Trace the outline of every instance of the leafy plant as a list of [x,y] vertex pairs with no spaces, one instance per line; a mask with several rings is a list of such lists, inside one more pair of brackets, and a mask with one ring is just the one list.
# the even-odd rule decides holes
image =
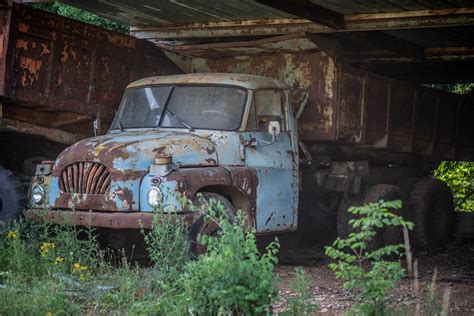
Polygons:
[[264,314],[270,312],[270,307],[277,294],[273,271],[277,261],[275,256],[278,250],[278,246],[276,242],[270,244],[263,256],[259,252],[256,245],[255,230],[247,230],[246,219],[240,211],[232,222],[225,214],[224,207],[218,202],[213,202],[208,205],[216,205],[216,209],[210,208],[205,211],[211,219],[217,220],[221,229],[219,235],[214,237],[208,236],[201,236],[198,241],[207,246],[208,251],[186,266],[182,280],[183,288],[180,305],[189,313],[203,315]]
[[385,298],[385,292],[394,287],[396,282],[404,275],[404,270],[399,261],[389,261],[385,259],[390,256],[399,256],[404,245],[389,245],[376,249],[370,249],[371,240],[376,236],[377,230],[386,226],[401,226],[411,230],[414,225],[401,217],[390,212],[389,209],[397,209],[401,207],[401,200],[371,203],[358,207],[352,207],[347,210],[358,218],[348,221],[356,230],[346,239],[337,238],[332,246],[326,247],[326,254],[337,262],[328,265],[335,272],[336,277],[344,279],[344,289],[357,289],[359,303],[353,307],[353,311],[358,314],[369,315],[383,315],[387,313]]
[[474,162],[462,162],[442,161],[434,171],[434,177],[446,182],[453,192],[456,211],[461,211],[474,212]]
[[33,8],[42,10],[59,15],[81,21],[82,22],[102,27],[107,29],[124,33],[129,35],[129,26],[121,23],[115,22],[111,20],[104,18],[90,12],[65,4],[56,1],[49,3],[44,3],[32,4]]
[[306,275],[303,269],[297,267],[294,272],[294,277],[293,281],[291,285],[292,290],[294,291],[296,295],[289,298],[288,301],[290,307],[289,311],[283,313],[283,315],[290,315],[294,316],[303,315],[311,315],[316,309],[316,305],[310,302],[311,295],[308,291],[308,287],[309,283]]

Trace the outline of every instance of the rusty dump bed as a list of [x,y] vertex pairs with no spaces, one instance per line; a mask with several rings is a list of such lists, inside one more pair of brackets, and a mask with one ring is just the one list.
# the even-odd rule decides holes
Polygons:
[[39,10],[35,10],[25,5],[12,4],[0,6],[0,99],[3,106],[3,130],[42,136],[61,143],[70,144],[92,134],[92,122],[99,112],[102,122],[102,131],[106,130],[112,120],[125,88],[131,81],[152,75],[175,74],[181,72],[156,46],[149,42]]
[[241,42],[183,45],[157,44],[166,51],[168,56],[186,72],[234,72],[266,76],[282,80],[292,88],[292,104],[294,111],[301,106],[305,107],[298,122],[301,139],[309,143],[328,143],[358,147],[367,152],[378,150],[398,153],[413,154],[440,159],[474,160],[474,130],[469,122],[474,116],[474,96],[461,96],[377,75],[367,71],[350,67],[345,60],[342,47],[339,42],[308,33],[304,34],[299,33]]

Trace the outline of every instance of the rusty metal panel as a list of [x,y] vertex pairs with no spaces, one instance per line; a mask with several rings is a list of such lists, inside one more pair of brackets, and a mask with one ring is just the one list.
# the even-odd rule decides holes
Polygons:
[[317,51],[305,51],[297,53],[283,53],[279,54],[214,58],[196,58],[192,60],[190,72],[219,72],[242,73],[261,75],[282,80],[292,87],[292,101],[293,109],[299,105],[300,100],[304,99],[304,94],[308,95],[307,104],[302,117],[299,122],[300,136],[306,140],[336,140],[335,96],[337,95],[337,68],[333,60],[323,52]]
[[[0,96],[14,102],[12,106],[19,105],[48,111],[71,112],[79,115],[77,122],[83,123],[85,114],[90,122],[99,111],[105,127],[110,123],[127,84],[137,78],[152,75],[182,73],[163,53],[156,53],[156,49],[151,48],[152,44],[146,44],[132,37],[38,10],[34,10],[26,6],[14,4],[10,9],[0,8],[0,41],[2,58],[0,66]],[[76,130],[85,129],[90,133],[89,123],[76,126]],[[51,127],[55,121],[51,120],[45,127]],[[26,116],[21,120],[30,121]],[[146,65],[140,62],[146,59]],[[68,130],[66,126],[59,127]]]
[[434,142],[436,124],[439,119],[439,98],[438,94],[434,94],[431,90],[425,89],[420,89],[418,94],[415,118],[415,126],[414,145],[413,149],[417,154],[426,155],[431,155],[433,148],[433,140]]
[[393,150],[399,152],[412,152],[412,135],[414,114],[416,109],[417,91],[413,86],[407,85],[400,82],[396,83],[391,82],[390,88],[391,86],[390,95],[390,112],[389,122],[390,126],[389,135],[389,142],[388,146]]
[[338,116],[338,140],[342,142],[353,143],[363,143],[365,134],[364,126],[366,113],[364,95],[365,91],[366,75],[364,72],[355,69],[351,69],[348,71],[344,71],[342,75],[341,90],[339,101],[337,104]]
[[389,97],[389,86],[388,82],[381,80],[380,76],[369,74],[367,80],[366,88],[365,105],[367,113],[367,118],[365,130],[366,130],[366,140],[367,144],[376,147],[387,147],[388,129]]

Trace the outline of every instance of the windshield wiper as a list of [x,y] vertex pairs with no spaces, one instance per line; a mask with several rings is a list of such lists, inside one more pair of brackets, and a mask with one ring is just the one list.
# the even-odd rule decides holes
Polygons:
[[168,104],[175,87],[173,86],[172,86],[163,106],[164,110],[158,122],[157,121],[157,126],[161,126],[164,116],[167,112],[177,121],[182,125],[186,127],[190,131],[194,131],[193,127],[188,124],[188,123],[178,116],[172,111],[168,108]]
[[194,130],[192,126],[191,126],[178,116],[172,111],[171,110],[167,108],[166,111],[177,121],[184,126],[190,130],[188,131],[192,131]]
[[115,119],[120,130],[121,131],[123,131],[123,127],[118,116],[117,111],[115,113]]

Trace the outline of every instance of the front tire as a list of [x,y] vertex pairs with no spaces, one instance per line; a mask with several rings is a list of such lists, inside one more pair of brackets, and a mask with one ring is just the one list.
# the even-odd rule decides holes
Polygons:
[[5,229],[8,229],[13,223],[13,221],[18,220],[20,217],[24,206],[25,198],[20,181],[11,171],[7,170],[0,166],[0,232]]
[[229,220],[234,221],[236,210],[232,203],[228,199],[221,195],[216,193],[204,192],[201,197],[196,199],[194,203],[197,208],[197,212],[199,212],[199,216],[191,228],[190,236],[191,240],[190,250],[192,256],[196,257],[207,252],[207,247],[204,245],[198,242],[198,236],[217,236],[220,230],[219,224],[213,219],[209,217],[206,209],[204,209],[213,199],[224,207],[225,216],[228,216]]

